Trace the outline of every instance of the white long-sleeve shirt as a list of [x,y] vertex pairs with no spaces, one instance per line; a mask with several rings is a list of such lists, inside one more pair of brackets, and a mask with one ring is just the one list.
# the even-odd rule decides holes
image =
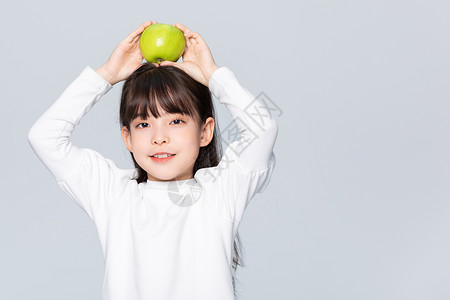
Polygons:
[[255,119],[249,111],[255,106],[259,112],[264,111],[264,105],[241,86],[232,72],[226,67],[219,68],[212,75],[209,82],[210,90],[229,110],[242,136],[228,146],[218,166],[209,168],[199,169],[191,179],[176,181],[148,181],[138,184],[135,179],[136,169],[120,169],[113,162],[92,150],[79,148],[72,144],[70,138],[73,131],[81,119],[112,86],[88,66],[31,128],[28,138],[36,154],[54,176],[61,187],[89,216],[95,223],[105,259],[105,269],[102,300],[141,300],[156,299],[209,300],[233,299],[232,272],[233,242],[245,208],[255,193],[264,191],[269,182],[275,163],[273,148],[277,134],[277,122],[266,113],[264,118]]

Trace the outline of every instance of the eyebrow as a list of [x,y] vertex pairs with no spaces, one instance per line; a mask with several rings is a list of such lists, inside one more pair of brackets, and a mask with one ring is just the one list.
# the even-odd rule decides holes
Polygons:
[[147,118],[144,114],[139,114],[135,116],[134,116],[132,120],[132,121],[141,120],[145,120],[149,118],[150,116],[150,114]]
[[[166,112],[167,117],[171,118],[174,117],[178,117],[191,118],[193,117],[187,114],[181,113],[168,113]],[[150,114],[147,115],[149,116],[145,116],[145,115],[141,113],[142,114],[137,114],[133,119],[133,121],[138,120],[147,120],[155,117]],[[164,117],[165,115],[161,114],[160,117]]]

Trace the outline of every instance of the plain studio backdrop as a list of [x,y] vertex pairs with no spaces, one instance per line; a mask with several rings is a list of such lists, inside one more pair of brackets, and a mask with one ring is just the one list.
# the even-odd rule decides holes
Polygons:
[[[450,299],[450,117],[450,3],[444,0],[398,1],[275,0],[269,1],[90,1],[21,0],[2,5],[0,13],[1,50],[1,117],[2,121],[0,211],[0,299],[100,299],[103,274],[103,258],[95,227],[87,215],[60,190],[52,176],[33,153],[27,142],[29,128],[87,65],[96,68],[105,62],[118,42],[147,19],[165,23],[181,23],[202,34],[211,49],[217,64],[229,67],[255,96],[262,92],[280,107],[278,140],[275,149],[277,165],[268,189],[253,199],[240,226],[246,265],[238,274],[239,299],[384,299]],[[131,168],[131,161],[121,139],[118,118],[118,105],[122,85],[118,84],[85,117],[72,139],[79,146],[95,149],[124,168]],[[232,120],[226,109],[216,101],[220,128],[225,128]]]

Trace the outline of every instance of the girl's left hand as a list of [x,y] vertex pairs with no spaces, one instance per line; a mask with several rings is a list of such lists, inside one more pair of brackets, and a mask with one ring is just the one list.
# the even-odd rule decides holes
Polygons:
[[186,48],[182,56],[183,62],[177,62],[165,61],[161,62],[160,66],[169,65],[176,66],[184,71],[197,81],[208,87],[209,79],[212,74],[218,67],[215,63],[210,50],[206,43],[203,39],[200,34],[192,31],[185,26],[180,24],[172,24],[181,30],[184,34],[186,42]]

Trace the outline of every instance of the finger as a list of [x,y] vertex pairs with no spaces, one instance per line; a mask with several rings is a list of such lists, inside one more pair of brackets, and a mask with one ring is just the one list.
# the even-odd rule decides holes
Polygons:
[[[174,23],[176,24],[171,24],[174,26],[180,29],[183,33],[185,37],[186,45],[188,47],[190,47],[192,43],[192,42],[189,38],[192,32],[190,29],[183,25],[178,23]],[[189,36],[186,36],[187,35]]]
[[160,66],[171,66],[176,67],[184,71],[183,64],[181,63],[169,61],[164,61],[160,63]]
[[198,44],[197,40],[193,38],[189,38],[190,43],[191,45],[195,45]]
[[174,65],[174,62],[168,61],[162,61],[160,64],[160,66],[169,66],[170,64],[170,66]]
[[201,43],[205,43],[202,37],[199,33],[191,31],[185,34],[186,37],[191,40],[191,43],[196,43],[194,44]]
[[140,25],[133,33],[135,33],[134,37],[130,42],[131,44],[138,43],[142,34],[142,33],[148,26],[159,23],[155,21],[148,21]]
[[192,31],[191,30],[185,26],[181,24],[177,23],[176,22],[175,26],[180,29],[183,33],[187,33]]
[[147,27],[151,25],[152,25],[153,22],[149,20],[143,23],[135,30],[129,35],[134,37],[142,33],[145,29]]
[[157,22],[153,22],[149,20],[140,25],[140,26],[131,33],[129,35],[127,38],[127,41],[131,43],[135,42],[137,38],[139,38],[142,33],[145,29],[147,27]]
[[189,38],[185,36],[186,47],[189,48],[191,46],[191,42]]

